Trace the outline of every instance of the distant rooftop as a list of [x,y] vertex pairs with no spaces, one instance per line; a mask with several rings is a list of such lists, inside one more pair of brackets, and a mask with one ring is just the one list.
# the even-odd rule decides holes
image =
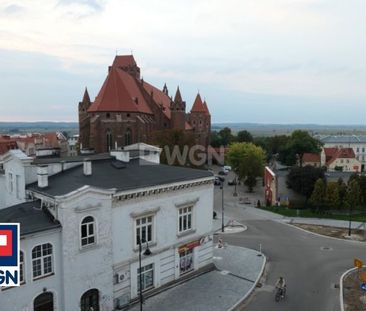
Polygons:
[[366,136],[356,135],[330,135],[329,136],[325,136],[318,138],[324,143],[366,143]]

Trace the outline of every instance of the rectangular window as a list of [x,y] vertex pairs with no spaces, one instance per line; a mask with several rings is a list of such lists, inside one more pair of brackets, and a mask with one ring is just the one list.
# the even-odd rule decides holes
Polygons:
[[145,216],[147,217],[143,217],[136,219],[136,244],[137,246],[140,239],[142,243],[148,242],[152,242],[153,240],[153,216]]
[[184,232],[192,229],[192,206],[188,207],[180,208],[179,210],[179,233]]
[[365,148],[363,146],[362,151],[363,152],[365,152]]
[[357,152],[359,152],[359,147],[357,147]]
[[183,274],[192,270],[193,270],[194,266],[193,265],[193,249],[189,249],[184,251],[179,254],[180,258],[180,274]]
[[20,252],[19,264],[20,270],[20,284],[25,283],[24,274],[25,274],[24,271],[24,254],[21,250]]
[[153,287],[154,285],[154,281],[153,283],[154,277],[154,268],[153,264],[150,264],[143,267],[141,267],[141,272],[139,268],[137,270],[137,277],[138,291],[140,291],[140,272],[142,276],[141,285],[142,291],[146,290]]
[[39,245],[33,248],[32,253],[32,261],[33,279],[37,278],[41,276],[45,276],[53,273],[53,260],[52,256],[53,252],[52,246],[49,242],[45,244]]

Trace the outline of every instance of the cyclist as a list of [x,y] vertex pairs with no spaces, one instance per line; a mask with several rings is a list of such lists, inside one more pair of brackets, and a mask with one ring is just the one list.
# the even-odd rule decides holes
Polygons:
[[285,279],[281,276],[280,276],[275,285],[276,289],[280,290],[281,291],[281,295],[283,299],[284,298],[286,290],[286,284]]

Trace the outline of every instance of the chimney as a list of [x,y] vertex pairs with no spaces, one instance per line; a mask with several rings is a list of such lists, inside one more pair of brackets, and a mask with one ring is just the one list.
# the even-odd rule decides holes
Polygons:
[[37,171],[38,185],[39,188],[44,188],[48,187],[48,166],[46,165],[41,165],[37,167]]
[[83,172],[85,176],[89,176],[92,175],[92,162],[90,160],[86,159],[85,159],[83,163]]

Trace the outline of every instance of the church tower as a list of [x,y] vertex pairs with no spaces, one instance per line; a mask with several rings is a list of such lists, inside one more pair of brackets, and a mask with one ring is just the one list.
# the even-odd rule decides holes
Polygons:
[[186,102],[182,100],[181,94],[178,86],[174,99],[174,101],[172,101],[170,105],[171,115],[171,127],[174,129],[180,129],[184,130],[185,128],[186,116],[185,112],[186,106]]
[[80,149],[86,149],[90,148],[89,144],[90,128],[90,117],[87,111],[91,104],[91,103],[87,88],[85,88],[83,98],[81,102],[80,101],[78,106],[79,124],[79,139]]

